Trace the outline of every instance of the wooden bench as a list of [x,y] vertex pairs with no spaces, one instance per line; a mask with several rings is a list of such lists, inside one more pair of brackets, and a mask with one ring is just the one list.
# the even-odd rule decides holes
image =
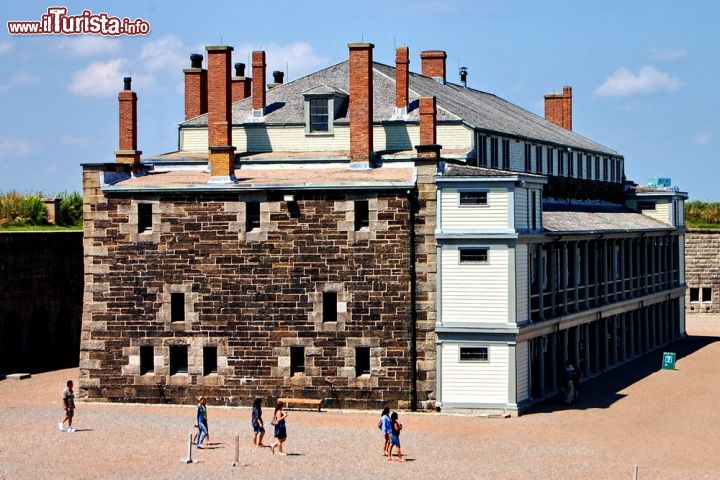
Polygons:
[[319,413],[321,410],[322,399],[299,398],[289,397],[280,397],[277,402],[281,402],[288,407],[293,404],[299,404],[310,405],[315,406],[316,404]]

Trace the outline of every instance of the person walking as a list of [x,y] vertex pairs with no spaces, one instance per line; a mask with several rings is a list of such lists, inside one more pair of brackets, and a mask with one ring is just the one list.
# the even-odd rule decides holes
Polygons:
[[262,441],[265,433],[264,424],[262,417],[262,406],[261,408],[262,401],[260,398],[256,398],[253,404],[251,421],[253,429],[253,433],[252,442],[255,447],[264,447]]
[[74,399],[73,382],[71,379],[66,382],[66,387],[62,395],[63,406],[65,413],[63,420],[58,425],[59,431],[65,431],[64,424],[67,420],[68,424],[67,432],[71,433],[76,431],[72,425],[75,407]]
[[391,443],[390,434],[391,436],[391,424],[390,411],[389,407],[385,406],[381,414],[381,418],[378,424],[378,428],[382,431],[384,438],[383,456],[387,456]]
[[197,449],[202,449],[202,443],[208,435],[207,419],[207,415],[206,398],[203,396],[198,397],[197,414],[196,418],[197,422],[198,432],[195,441],[195,445]]
[[274,436],[276,440],[271,446],[271,451],[274,455],[277,447],[278,454],[283,456],[287,454],[283,450],[283,445],[287,438],[286,421],[288,413],[284,408],[284,404],[281,402],[277,402],[274,412],[272,423],[274,426]]
[[388,461],[392,461],[392,453],[393,447],[397,447],[397,453],[398,461],[402,462],[406,461],[405,460],[402,455],[400,442],[399,438],[400,432],[402,429],[402,425],[399,421],[397,412],[393,412],[391,416],[391,430],[390,439],[391,443],[388,452]]

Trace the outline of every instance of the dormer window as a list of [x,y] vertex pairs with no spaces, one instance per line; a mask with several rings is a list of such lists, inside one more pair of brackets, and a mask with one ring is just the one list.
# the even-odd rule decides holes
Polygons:
[[329,133],[329,123],[328,106],[329,100],[326,98],[311,98],[309,101],[310,112],[309,110],[309,133]]
[[343,115],[342,109],[345,103],[344,101],[347,97],[346,93],[324,86],[320,86],[304,93],[305,127],[306,134],[313,135],[331,135],[335,132],[333,126],[335,119]]

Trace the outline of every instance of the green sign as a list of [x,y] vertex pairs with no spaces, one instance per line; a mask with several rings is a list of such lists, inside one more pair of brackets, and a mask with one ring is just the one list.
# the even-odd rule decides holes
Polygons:
[[671,352],[664,352],[663,355],[662,365],[662,369],[664,369],[675,370],[676,354],[677,353]]

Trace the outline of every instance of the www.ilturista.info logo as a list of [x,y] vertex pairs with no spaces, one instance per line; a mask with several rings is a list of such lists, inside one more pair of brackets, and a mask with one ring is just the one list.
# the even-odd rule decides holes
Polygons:
[[94,14],[89,10],[85,10],[79,15],[67,15],[67,7],[51,7],[47,9],[47,13],[42,15],[40,21],[7,21],[9,34],[20,35],[65,34],[71,35],[76,34],[91,34],[117,36],[122,35],[147,35],[150,31],[150,24],[139,18],[133,21],[127,18],[110,17],[105,13]]

